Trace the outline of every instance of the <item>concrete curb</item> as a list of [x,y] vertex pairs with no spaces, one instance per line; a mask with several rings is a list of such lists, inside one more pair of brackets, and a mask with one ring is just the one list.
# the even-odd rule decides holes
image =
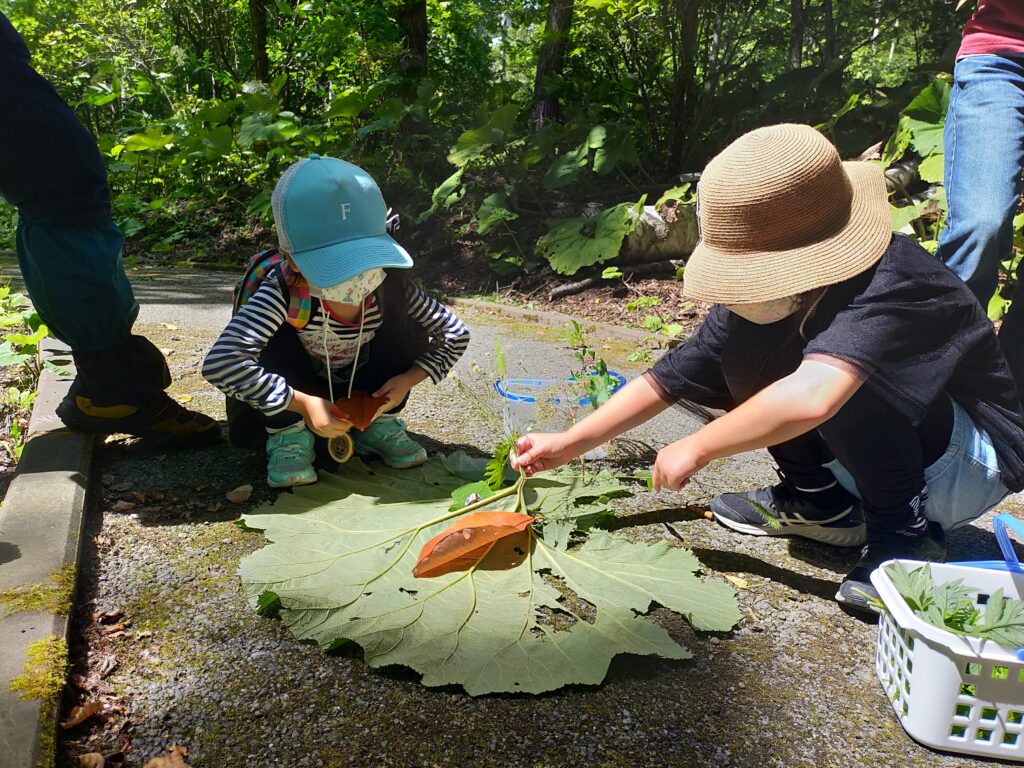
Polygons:
[[[11,689],[12,680],[24,672],[30,644],[49,639],[67,640],[70,606],[76,584],[87,488],[92,454],[93,436],[67,431],[56,416],[55,409],[66,394],[73,377],[59,377],[47,369],[42,375],[29,427],[29,437],[0,512],[0,591],[15,589],[38,596],[30,608],[8,614],[0,602],[0,760],[6,768],[48,768],[54,764],[59,695],[47,700],[22,700]],[[64,346],[50,339],[43,346],[44,357],[71,371],[70,355]]]
[[564,313],[535,309],[530,309],[475,299],[451,298],[447,303],[453,307],[464,307],[474,311],[562,328],[573,320],[577,320],[591,333],[597,334],[598,338],[615,338],[647,348],[667,348],[673,345],[674,340],[667,337],[659,337],[644,331],[626,328],[607,323],[582,319]]

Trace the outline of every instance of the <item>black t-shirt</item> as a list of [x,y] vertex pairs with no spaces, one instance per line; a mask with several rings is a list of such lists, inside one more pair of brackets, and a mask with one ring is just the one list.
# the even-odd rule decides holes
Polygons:
[[110,217],[110,196],[104,164],[93,138],[81,125],[73,112],[46,80],[31,67],[28,50],[23,39],[4,15],[0,13],[0,128],[0,194],[24,216],[54,224],[76,225],[98,223]]
[[[979,427],[988,432],[996,449],[1004,483],[1013,491],[1024,490],[1024,414],[1012,377],[993,329],[981,306],[961,280],[936,258],[904,236],[896,235],[878,263],[860,274],[829,288],[806,326],[803,335],[787,334],[789,349],[778,349],[779,354],[794,357],[794,363],[809,356],[825,356],[845,361],[863,374],[865,384],[914,424],[919,424],[937,398],[945,393],[963,407]],[[752,326],[716,304],[691,340],[665,354],[649,371],[670,398],[690,400],[711,407],[728,408],[734,405],[720,365],[741,322],[747,334]],[[773,335],[765,329],[766,344]]]

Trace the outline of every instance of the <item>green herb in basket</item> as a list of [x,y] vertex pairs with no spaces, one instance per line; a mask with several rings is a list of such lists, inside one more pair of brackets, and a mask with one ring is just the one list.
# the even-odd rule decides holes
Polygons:
[[972,596],[982,590],[964,585],[962,578],[936,586],[929,564],[908,571],[902,563],[897,562],[885,567],[887,574],[895,587],[914,613],[932,625],[960,635],[991,639],[1010,648],[1024,647],[1024,601],[1005,597],[1001,588],[992,593],[983,606],[976,605]]

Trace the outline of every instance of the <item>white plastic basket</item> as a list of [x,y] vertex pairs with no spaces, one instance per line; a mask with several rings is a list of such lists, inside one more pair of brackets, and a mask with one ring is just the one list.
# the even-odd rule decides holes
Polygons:
[[[1024,762],[1024,664],[1016,649],[1008,649],[990,640],[960,636],[923,621],[912,612],[885,572],[883,565],[870,576],[886,608],[880,617],[876,659],[876,672],[901,724],[911,737],[931,748]],[[965,585],[979,588],[973,599],[981,606],[994,591],[1002,587],[1006,596],[1020,599],[1024,593],[1024,573],[967,564],[930,564],[936,585],[962,578]],[[925,564],[917,561],[899,561],[909,570]]]

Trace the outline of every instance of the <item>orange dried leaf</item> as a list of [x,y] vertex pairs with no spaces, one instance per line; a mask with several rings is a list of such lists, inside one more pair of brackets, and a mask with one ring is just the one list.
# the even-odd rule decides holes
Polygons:
[[442,575],[449,572],[469,568],[478,562],[497,540],[525,531],[535,518],[528,514],[490,511],[482,511],[464,515],[452,525],[434,537],[423,547],[413,570],[413,575],[417,577],[429,577]]
[[181,747],[175,744],[168,748],[169,755],[157,757],[152,759],[145,764],[144,768],[189,768],[185,761],[187,754],[187,750],[183,747]]
[[375,398],[362,391],[353,391],[351,397],[337,399],[334,405],[334,415],[338,418],[350,423],[358,430],[365,430],[376,417],[380,409],[391,401],[387,398]]
[[68,720],[61,723],[61,727],[66,730],[74,727],[103,712],[104,706],[102,701],[94,700],[74,708],[70,711]]

